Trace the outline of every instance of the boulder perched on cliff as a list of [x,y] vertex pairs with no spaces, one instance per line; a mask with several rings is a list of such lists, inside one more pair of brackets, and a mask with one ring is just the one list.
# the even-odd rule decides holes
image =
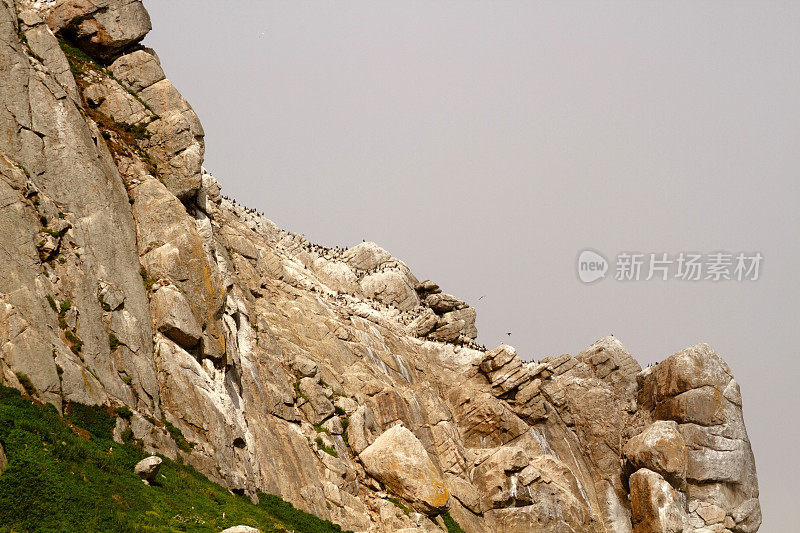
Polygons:
[[148,13],[139,0],[59,0],[51,12],[47,21],[53,32],[63,34],[76,42],[81,49],[91,56],[102,59],[112,58],[121,51],[141,41],[152,28]]
[[428,514],[435,514],[446,511],[449,506],[450,495],[443,480],[422,444],[411,431],[401,425],[396,425],[384,432],[369,446],[358,455],[369,474],[382,483],[392,492],[409,502],[419,511]]
[[197,345],[202,336],[202,329],[200,324],[193,314],[191,309],[185,297],[177,288],[170,286],[162,286],[154,293],[151,299],[151,307],[155,328],[185,348],[191,348]]
[[684,487],[686,479],[687,457],[687,449],[683,438],[678,429],[678,425],[673,421],[656,421],[626,443],[623,449],[623,453],[633,471],[645,468],[656,472],[661,475],[677,488],[680,489]]

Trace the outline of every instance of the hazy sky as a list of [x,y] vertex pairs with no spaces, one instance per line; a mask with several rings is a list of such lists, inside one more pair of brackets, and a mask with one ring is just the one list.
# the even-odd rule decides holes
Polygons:
[[[478,308],[479,340],[490,347],[506,340],[526,359],[577,351],[611,332],[645,365],[698,342],[708,342],[728,361],[742,389],[746,422],[756,456],[765,532],[785,532],[796,528],[796,498],[800,491],[798,466],[800,345],[797,270],[800,263],[800,4],[769,2],[350,2],[145,0],[155,27],[145,43],[157,49],[168,76],[196,108],[206,130],[206,167],[221,181],[225,194],[260,210],[279,225],[325,245],[354,245],[363,239],[376,241],[407,263],[419,279],[430,278]],[[761,252],[764,258],[758,282],[614,281],[613,260],[619,252]],[[597,249],[613,262],[607,279],[585,286],[576,276],[576,257],[583,248]]]

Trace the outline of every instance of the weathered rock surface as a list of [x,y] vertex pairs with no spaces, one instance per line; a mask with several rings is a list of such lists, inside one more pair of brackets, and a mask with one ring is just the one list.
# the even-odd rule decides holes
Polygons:
[[[744,424],[739,387],[722,359],[705,344],[689,348],[644,371],[617,338],[605,337],[579,353],[528,361],[506,344],[488,351],[476,344],[475,309],[429,280],[419,282],[407,265],[374,243],[363,243],[346,250],[316,245],[224,197],[215,178],[202,169],[204,133],[197,115],[164,74],[156,54],[138,44],[151,26],[140,2],[133,0],[62,0],[55,2],[0,2],[0,274],[0,383],[23,389],[17,373],[27,375],[39,399],[62,409],[62,401],[129,407],[133,412],[127,427],[147,451],[181,459],[237,493],[270,492],[353,531],[439,531],[436,514],[446,510],[469,532],[757,531],[761,520],[755,465]],[[56,34],[91,56],[78,62],[64,53]],[[182,432],[186,442],[175,443],[164,420]],[[397,502],[419,511],[406,514]]]

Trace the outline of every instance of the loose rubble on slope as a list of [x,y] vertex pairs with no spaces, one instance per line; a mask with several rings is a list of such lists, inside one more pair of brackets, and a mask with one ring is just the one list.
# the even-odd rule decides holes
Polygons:
[[117,437],[127,430],[151,452],[183,459],[214,480],[241,494],[274,493],[303,509],[355,531],[442,531],[446,511],[468,532],[755,532],[761,521],[755,465],[743,420],[739,388],[723,360],[704,344],[688,348],[643,371],[617,338],[605,337],[575,356],[563,355],[526,363],[506,344],[488,351],[476,344],[475,309],[430,281],[419,281],[404,263],[369,241],[346,250],[316,245],[221,195],[219,183],[203,169],[204,133],[196,113],[165,76],[155,52],[139,45],[151,23],[138,0],[66,0],[43,2],[1,0],[0,11],[0,221],[0,381],[23,390],[22,374],[34,385],[37,397],[61,410],[65,402],[127,406],[134,414],[118,421]]

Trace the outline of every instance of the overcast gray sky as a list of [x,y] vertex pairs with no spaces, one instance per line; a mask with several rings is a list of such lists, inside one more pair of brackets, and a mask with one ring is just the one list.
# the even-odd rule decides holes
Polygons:
[[[478,308],[479,340],[490,347],[507,340],[527,359],[577,351],[611,332],[645,365],[698,342],[708,342],[728,361],[742,389],[746,422],[756,455],[765,533],[796,529],[796,497],[800,492],[798,403],[800,212],[800,5],[796,2],[314,2],[145,0],[155,27],[145,43],[158,51],[168,76],[196,108],[207,132],[206,167],[221,181],[225,194],[262,211],[280,226],[325,245],[349,245],[372,239],[406,262],[419,279],[430,278]],[[668,252],[762,252],[760,279],[754,282],[614,281],[614,258],[620,251]],[[585,286],[576,277],[576,257],[583,248],[597,249],[613,262],[607,279]]]

